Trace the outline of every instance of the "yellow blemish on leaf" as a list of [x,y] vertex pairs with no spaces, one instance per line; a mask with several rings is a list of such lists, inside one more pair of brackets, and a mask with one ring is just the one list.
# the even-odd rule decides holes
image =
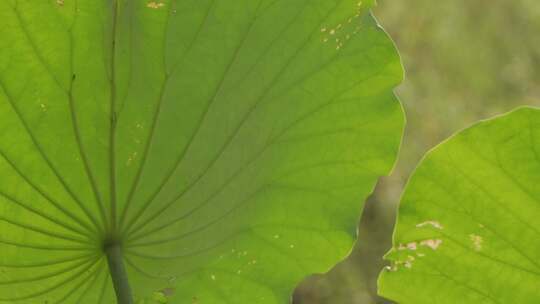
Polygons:
[[[348,18],[334,26],[326,26],[320,29],[321,33],[323,33],[322,42],[325,43],[335,39],[335,49],[338,50],[342,49],[350,39],[359,32],[360,26],[352,23],[354,19],[360,17],[360,13],[361,9],[359,7],[355,9],[357,13],[353,16]],[[358,2],[358,6],[362,6],[362,2]]]
[[480,251],[482,248],[483,239],[481,236],[473,234],[470,234],[469,237],[473,245],[474,250],[476,251]]
[[412,242],[408,244],[407,243],[407,248],[410,250],[416,250],[417,248],[417,244],[416,242]]
[[433,220],[430,220],[423,222],[416,225],[417,228],[421,228],[426,226],[430,226],[437,229],[443,229],[443,226],[437,221]]
[[65,2],[64,0],[56,0],[57,5],[62,6],[64,6]]
[[388,271],[389,271],[393,272],[398,270],[400,266],[403,266],[408,269],[411,269],[416,258],[414,256],[410,255],[408,255],[405,260],[398,260],[393,262],[392,265],[393,266],[388,266],[384,268]]
[[417,242],[409,242],[411,243],[404,244],[400,244],[397,249],[400,251],[407,250],[413,250],[411,251],[417,250],[418,245]]
[[395,265],[389,266],[385,266],[385,270],[390,272],[394,272],[397,271],[397,265],[393,264]]
[[133,152],[128,158],[126,162],[126,166],[130,166],[132,162],[136,159],[137,155],[137,152]]
[[440,245],[441,245],[443,241],[440,239],[429,239],[421,241],[420,245],[429,247],[430,248],[434,250],[437,250]]
[[162,7],[166,5],[165,4],[161,2],[152,1],[146,4],[148,5],[146,5],[148,8],[157,9]]

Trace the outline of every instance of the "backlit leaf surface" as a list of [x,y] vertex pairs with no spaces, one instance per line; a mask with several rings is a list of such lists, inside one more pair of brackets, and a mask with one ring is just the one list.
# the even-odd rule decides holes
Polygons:
[[403,304],[460,303],[540,303],[540,297],[540,206],[540,109],[521,108],[509,114],[480,123],[459,133],[430,152],[416,170],[409,182],[402,199],[394,239],[394,247],[386,256],[393,263],[380,275],[379,286],[381,295]]
[[287,303],[294,285],[309,273],[325,271],[348,254],[355,237],[356,224],[362,204],[380,175],[390,172],[399,146],[404,121],[401,109],[391,90],[402,78],[401,65],[394,46],[369,13],[373,1],[327,0],[121,0],[2,0],[0,10],[0,303],[114,303],[115,296],[103,249],[105,242],[120,245],[136,302],[165,301],[176,303]]

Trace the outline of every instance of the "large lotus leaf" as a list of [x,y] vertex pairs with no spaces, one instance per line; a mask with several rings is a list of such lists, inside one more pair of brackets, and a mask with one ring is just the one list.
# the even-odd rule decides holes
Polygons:
[[394,239],[394,247],[386,256],[393,264],[383,271],[379,279],[380,294],[402,304],[509,303],[531,304],[540,303],[540,197],[540,109],[521,108],[509,114],[480,123],[459,133],[430,152],[421,163],[412,176],[402,198]]
[[396,157],[404,121],[401,109],[391,90],[402,78],[401,64],[393,44],[368,12],[374,1],[323,0],[207,0],[1,0],[0,11],[0,303],[114,303],[113,282],[127,296],[125,269],[136,301],[167,301],[174,303],[286,303],[295,284],[309,273],[325,271],[351,250],[360,208],[379,176],[389,172]]

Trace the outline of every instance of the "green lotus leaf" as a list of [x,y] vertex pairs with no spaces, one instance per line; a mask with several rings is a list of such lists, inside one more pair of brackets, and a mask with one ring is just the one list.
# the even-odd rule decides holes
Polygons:
[[402,109],[391,91],[402,79],[402,68],[394,45],[369,13],[374,1],[284,0],[6,0],[0,2],[0,303],[133,303],[288,303],[292,289],[307,274],[325,271],[350,252],[362,203],[380,176],[391,171],[398,149],[404,122]]
[[383,271],[379,279],[380,294],[401,304],[449,303],[540,303],[540,229],[538,225],[540,214],[540,110],[531,108],[519,108],[509,114],[479,123],[457,134],[430,152],[421,163],[409,181],[402,199],[395,231],[393,248],[386,256],[393,264]]

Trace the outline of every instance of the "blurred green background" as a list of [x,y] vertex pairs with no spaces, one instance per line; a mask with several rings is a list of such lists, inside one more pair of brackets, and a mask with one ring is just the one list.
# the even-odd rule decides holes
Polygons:
[[401,53],[406,71],[406,80],[396,91],[405,109],[408,123],[399,161],[392,175],[381,180],[375,192],[367,202],[359,228],[359,240],[351,256],[327,274],[312,276],[299,285],[294,297],[294,304],[355,304],[392,303],[376,296],[376,282],[378,273],[385,264],[381,257],[391,246],[391,235],[399,197],[408,176],[425,152],[452,134],[478,120],[509,111],[519,105],[540,105],[540,0],[417,0],[401,1],[379,0],[379,4],[374,13],[396,43]]

